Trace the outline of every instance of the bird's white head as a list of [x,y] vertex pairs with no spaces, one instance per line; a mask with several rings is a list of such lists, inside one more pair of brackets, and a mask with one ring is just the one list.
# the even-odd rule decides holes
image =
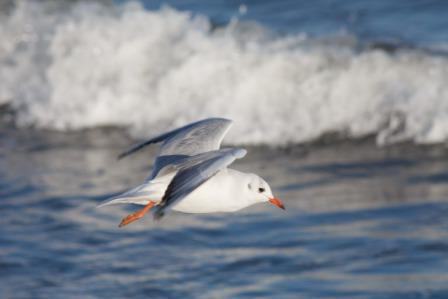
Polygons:
[[273,195],[270,187],[268,183],[263,179],[257,175],[253,174],[250,174],[247,183],[246,187],[250,197],[253,203],[262,202],[269,202],[274,205],[282,209],[285,209],[285,207],[281,200],[277,198]]

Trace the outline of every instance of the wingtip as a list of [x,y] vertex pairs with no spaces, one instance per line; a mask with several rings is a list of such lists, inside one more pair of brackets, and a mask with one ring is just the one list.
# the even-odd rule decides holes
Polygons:
[[126,152],[120,154],[116,157],[117,161],[123,160],[122,159],[128,155]]
[[120,153],[117,157],[117,160],[120,160],[130,155],[136,151],[137,150],[133,147],[125,151]]

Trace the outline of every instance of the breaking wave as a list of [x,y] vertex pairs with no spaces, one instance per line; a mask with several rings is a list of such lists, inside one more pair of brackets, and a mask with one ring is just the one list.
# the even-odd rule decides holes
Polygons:
[[233,119],[235,124],[226,140],[233,143],[256,143],[279,144],[309,141],[329,132],[339,132],[350,138],[376,133],[378,144],[407,140],[423,143],[444,142],[448,137],[448,57],[416,49],[399,48],[392,51],[379,47],[360,46],[360,42],[353,36],[345,35],[317,39],[301,34],[279,35],[256,23],[240,22],[236,19],[221,27],[216,27],[207,17],[165,7],[156,11],[146,10],[136,2],[118,6],[79,1],[63,6],[55,6],[43,1],[19,1],[0,21],[0,104],[8,104],[16,113],[16,121],[19,125],[62,130],[72,130],[102,126],[125,126],[137,137],[151,136],[165,129],[206,117],[219,116]]

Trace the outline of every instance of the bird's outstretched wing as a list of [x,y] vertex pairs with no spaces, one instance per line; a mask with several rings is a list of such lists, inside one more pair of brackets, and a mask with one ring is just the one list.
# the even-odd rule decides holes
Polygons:
[[169,184],[159,205],[156,207],[154,215],[156,219],[162,217],[166,208],[184,198],[193,191],[212,177],[219,171],[225,168],[229,165],[236,159],[244,157],[247,152],[245,149],[237,148],[229,148],[209,152],[190,157],[177,166],[179,170]]
[[141,143],[135,145],[118,156],[119,159],[123,158],[138,151],[143,148],[151,144],[163,142],[158,156],[190,156],[219,149],[221,143],[232,122],[231,120],[220,118],[209,118],[196,122],[192,123],[182,127],[160,135]]

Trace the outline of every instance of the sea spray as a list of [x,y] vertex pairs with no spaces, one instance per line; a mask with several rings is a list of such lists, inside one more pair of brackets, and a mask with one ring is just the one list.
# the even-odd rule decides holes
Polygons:
[[408,139],[420,143],[442,142],[448,138],[448,58],[413,49],[398,49],[392,52],[374,48],[361,50],[355,37],[346,42],[347,36],[336,36],[324,42],[303,34],[277,35],[257,24],[234,21],[216,28],[207,17],[166,7],[150,12],[135,2],[111,7],[100,3],[75,2],[62,9],[49,9],[47,2],[19,1],[7,17],[0,19],[0,103],[8,103],[16,112],[18,124],[61,130],[72,130],[109,125],[126,127],[137,137],[153,136],[164,130],[206,117],[219,116],[234,119],[236,124],[226,140],[231,143],[254,144],[283,144],[309,141],[329,132],[339,132],[350,138],[376,133],[380,144]]

